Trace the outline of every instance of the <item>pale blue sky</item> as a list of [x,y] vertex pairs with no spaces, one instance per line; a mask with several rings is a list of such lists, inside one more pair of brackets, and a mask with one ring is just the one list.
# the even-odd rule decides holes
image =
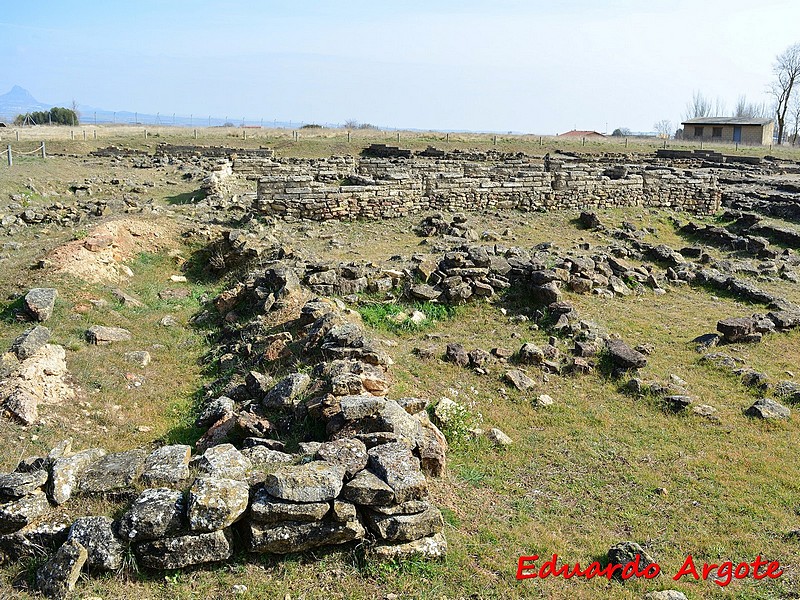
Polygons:
[[795,0],[525,1],[520,0],[270,1],[36,1],[0,0],[0,94],[18,83],[42,102],[76,101],[110,110],[206,115],[332,123],[351,119],[393,127],[558,133],[575,127],[602,131],[620,126],[648,132],[659,119],[680,120],[694,89],[725,100],[730,110],[741,93],[753,101],[763,101],[775,55],[800,39],[800,3]]

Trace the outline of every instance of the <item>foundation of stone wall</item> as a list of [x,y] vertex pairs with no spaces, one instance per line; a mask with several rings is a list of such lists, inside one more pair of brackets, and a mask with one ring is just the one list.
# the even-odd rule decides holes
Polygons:
[[[315,220],[339,219],[344,220],[395,218],[429,210],[474,211],[501,209],[515,209],[524,211],[575,210],[638,206],[667,208],[701,214],[714,214],[720,207],[721,195],[716,176],[704,172],[636,164],[577,163],[553,161],[547,165],[531,159],[480,162],[476,161],[418,159],[403,161],[381,159],[321,160],[288,164],[264,163],[264,175],[258,181],[256,208],[262,214],[288,218],[305,218]],[[354,178],[359,185],[348,185]],[[332,184],[338,180],[346,185]]]

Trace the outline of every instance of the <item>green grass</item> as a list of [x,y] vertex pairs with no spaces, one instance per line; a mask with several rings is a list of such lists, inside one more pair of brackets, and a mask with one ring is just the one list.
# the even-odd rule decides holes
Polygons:
[[[365,324],[378,330],[389,331],[397,333],[423,331],[435,327],[439,322],[456,318],[458,313],[458,307],[428,302],[420,303],[394,303],[371,302],[359,305],[357,309]],[[425,315],[425,319],[419,323],[412,322],[410,318],[415,311],[419,311]],[[405,315],[399,322],[398,315]]]

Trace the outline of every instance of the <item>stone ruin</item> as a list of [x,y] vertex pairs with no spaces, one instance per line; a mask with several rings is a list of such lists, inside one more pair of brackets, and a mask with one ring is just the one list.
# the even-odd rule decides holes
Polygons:
[[[311,371],[290,373],[277,382],[263,372],[251,371],[242,383],[206,400],[196,423],[209,429],[197,444],[199,454],[192,456],[191,447],[182,444],[109,453],[101,448],[73,450],[68,439],[45,456],[26,457],[14,471],[0,476],[0,553],[12,559],[55,552],[37,572],[37,588],[50,598],[65,597],[83,568],[91,572],[120,570],[128,547],[142,568],[165,570],[230,559],[240,541],[250,552],[280,554],[357,542],[371,559],[390,560],[419,556],[429,559],[441,558],[447,551],[441,512],[429,503],[426,477],[444,472],[447,440],[427,416],[427,401],[415,398],[390,399],[386,369],[393,361],[330,301],[314,300],[304,305],[299,319],[286,325],[305,335],[300,340]],[[258,298],[266,288],[278,298],[276,306],[292,301],[300,289],[290,270],[274,269],[232,296],[223,294],[214,302],[219,311]],[[70,521],[57,510],[75,498],[100,495],[127,505],[120,518],[88,516]],[[321,422],[326,437],[300,443],[298,451],[290,454],[279,439],[280,424],[307,416]],[[287,335],[248,340],[249,346],[280,356],[274,339],[286,340]],[[224,347],[247,361],[248,351],[238,343]]]

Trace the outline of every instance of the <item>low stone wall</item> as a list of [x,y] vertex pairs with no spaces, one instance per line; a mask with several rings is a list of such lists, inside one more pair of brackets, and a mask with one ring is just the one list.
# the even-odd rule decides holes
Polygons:
[[[322,179],[317,174],[330,171],[322,161],[277,169],[258,181],[257,210],[264,214],[294,218],[353,220],[401,217],[428,210],[473,211],[500,209],[516,209],[526,211],[553,210],[579,210],[628,206],[662,207],[711,215],[719,209],[721,197],[716,176],[701,172],[627,164],[579,163],[555,161],[542,163],[529,158],[499,161],[439,160],[419,159],[400,161],[380,159],[362,159],[354,165],[353,173],[344,178],[345,185],[330,185],[330,178]],[[348,185],[348,178],[356,180],[359,185]]]

